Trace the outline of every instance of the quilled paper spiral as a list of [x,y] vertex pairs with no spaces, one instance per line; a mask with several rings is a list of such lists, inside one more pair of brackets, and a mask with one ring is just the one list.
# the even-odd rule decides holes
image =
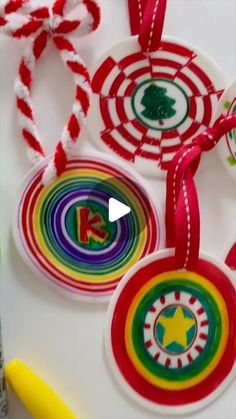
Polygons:
[[230,272],[225,266],[218,266],[212,261],[201,255],[195,272],[174,270],[174,259],[170,249],[148,256],[136,265],[126,276],[115,292],[110,304],[106,340],[108,356],[112,366],[123,387],[137,400],[146,406],[163,413],[183,413],[200,408],[218,396],[232,379],[235,372],[236,338],[236,295]]
[[[43,187],[41,181],[44,165],[36,167],[26,178],[20,192],[15,221],[15,236],[20,251],[27,262],[56,284],[74,294],[86,297],[91,296],[105,298],[113,292],[119,281],[129,268],[145,255],[154,251],[159,246],[160,236],[159,215],[156,210],[151,197],[144,192],[146,186],[140,186],[132,172],[116,165],[105,158],[80,157],[69,162],[64,173],[50,185]],[[108,221],[108,201],[111,197],[123,202],[131,208],[131,213],[112,223]]]

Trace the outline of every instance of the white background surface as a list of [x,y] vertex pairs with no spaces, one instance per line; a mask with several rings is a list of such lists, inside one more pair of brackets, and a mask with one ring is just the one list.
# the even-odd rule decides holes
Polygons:
[[[0,186],[2,263],[1,270],[1,309],[5,355],[6,361],[16,357],[24,361],[44,378],[64,399],[81,419],[141,419],[159,417],[135,404],[120,390],[110,373],[105,360],[103,344],[103,332],[106,309],[104,305],[92,305],[73,302],[56,294],[42,282],[24,265],[15,248],[11,235],[11,219],[15,193],[19,183],[30,167],[16,121],[15,102],[13,91],[13,85],[24,42],[12,40],[0,35],[0,118],[1,182]],[[169,0],[165,29],[165,33],[195,44],[213,56],[222,67],[230,82],[236,77],[236,0]],[[235,185],[221,166],[215,151],[204,158],[197,177],[201,214],[201,246],[203,250],[223,259],[236,237],[235,209],[236,195]],[[50,46],[37,66],[33,94],[36,116],[40,132],[47,145],[58,138],[71,108],[73,97],[73,88],[72,77],[64,68],[56,51]],[[92,64],[97,56],[113,43],[129,35],[128,17],[125,0],[100,0],[103,18],[101,28],[95,33],[76,43],[78,48],[88,65]],[[235,419],[236,411],[236,381],[215,403],[192,417],[202,419]],[[9,419],[25,419],[29,417],[14,395],[9,391],[10,409]],[[156,181],[155,186],[164,204],[164,181]],[[87,134],[84,134],[83,145],[91,145]]]

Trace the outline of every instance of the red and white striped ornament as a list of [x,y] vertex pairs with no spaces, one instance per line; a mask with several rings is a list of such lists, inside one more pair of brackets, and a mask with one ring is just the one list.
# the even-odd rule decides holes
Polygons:
[[[59,52],[65,65],[72,71],[76,88],[76,92],[71,115],[68,122],[64,128],[61,137],[56,146],[55,152],[46,169],[42,178],[42,183],[47,184],[62,173],[71,154],[72,146],[78,139],[84,119],[89,109],[90,81],[87,69],[68,37],[69,34],[75,31],[77,36],[82,36],[96,29],[100,21],[100,10],[95,0],[56,0],[51,7],[39,6],[39,3],[23,0],[7,2],[2,11],[0,25],[15,38],[30,38],[30,42],[21,60],[15,86],[20,125],[22,130],[22,135],[27,145],[28,156],[34,165],[45,158],[46,154],[41,142],[35,121],[31,97],[31,91],[35,65],[45,49],[49,38],[51,38]],[[78,6],[84,6],[86,13],[82,19],[70,19],[69,14]],[[16,11],[19,16],[16,17]]]
[[162,176],[168,168],[174,155],[183,145],[191,143],[194,138],[213,124],[216,106],[225,86],[225,78],[216,63],[200,50],[185,43],[170,37],[162,36],[162,32],[166,7],[166,0],[150,0],[146,3],[142,0],[129,0],[131,31],[133,35],[140,35],[128,38],[113,46],[97,61],[92,72],[92,87],[94,94],[91,101],[91,108],[87,123],[93,139],[104,150],[117,155],[132,164],[141,173],[151,176]]

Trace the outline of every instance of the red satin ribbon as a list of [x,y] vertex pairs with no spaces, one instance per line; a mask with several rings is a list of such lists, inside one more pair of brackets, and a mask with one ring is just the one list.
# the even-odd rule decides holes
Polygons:
[[223,135],[236,127],[236,114],[225,118],[220,116],[213,126],[194,139],[192,143],[181,148],[174,157],[167,175],[166,210],[166,247],[175,247],[176,268],[180,269],[184,268],[190,270],[194,267],[198,259],[200,240],[200,219],[197,194],[194,183],[193,178],[198,168],[202,152],[211,150],[217,143]]
[[161,40],[163,29],[165,17],[166,7],[167,0],[148,0],[143,19],[142,24],[140,28],[139,39],[139,43],[141,47],[142,51],[148,52],[157,51],[159,48]]
[[228,265],[231,269],[236,271],[236,243],[235,243],[228,254],[225,260],[226,265]]
[[185,175],[178,197],[175,214],[175,226],[176,248],[175,256],[176,260],[177,268],[182,268],[187,269],[195,264],[195,262],[198,258],[200,242],[200,219],[197,193],[191,170],[188,170]]
[[163,29],[165,17],[166,7],[167,0],[128,0],[129,11],[131,32],[133,34],[139,34],[138,40],[141,47],[142,51],[146,52],[150,52],[158,50],[161,40]]
[[147,0],[128,0],[129,16],[130,20],[130,24],[131,34],[135,35],[139,34],[140,30],[140,27],[143,21],[143,17],[145,9],[147,2]]

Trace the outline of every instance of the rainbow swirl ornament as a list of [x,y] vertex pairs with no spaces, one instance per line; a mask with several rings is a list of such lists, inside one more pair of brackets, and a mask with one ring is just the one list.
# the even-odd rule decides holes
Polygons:
[[[139,259],[157,249],[160,243],[160,211],[156,209],[151,197],[146,194],[147,186],[140,177],[124,165],[117,164],[113,159],[108,159],[98,152],[94,157],[83,156],[70,160],[63,175],[47,186],[43,186],[41,182],[42,175],[46,162],[35,167],[25,178],[19,192],[14,222],[14,237],[20,253],[28,264],[61,288],[73,295],[83,298],[91,298],[101,300],[106,300],[114,290],[122,277]],[[108,222],[108,200],[111,196],[125,203],[131,208],[130,214],[112,223]],[[80,225],[83,220],[83,216],[87,217],[84,222],[91,222],[92,228],[86,232]]]
[[111,366],[122,386],[134,399],[145,406],[161,413],[182,414],[199,409],[215,399],[223,391],[233,378],[235,374],[236,346],[236,293],[231,271],[222,263],[218,263],[211,258],[201,255],[194,272],[174,270],[173,250],[165,250],[148,256],[141,261],[126,275],[114,294],[110,303],[106,332],[106,349]]

